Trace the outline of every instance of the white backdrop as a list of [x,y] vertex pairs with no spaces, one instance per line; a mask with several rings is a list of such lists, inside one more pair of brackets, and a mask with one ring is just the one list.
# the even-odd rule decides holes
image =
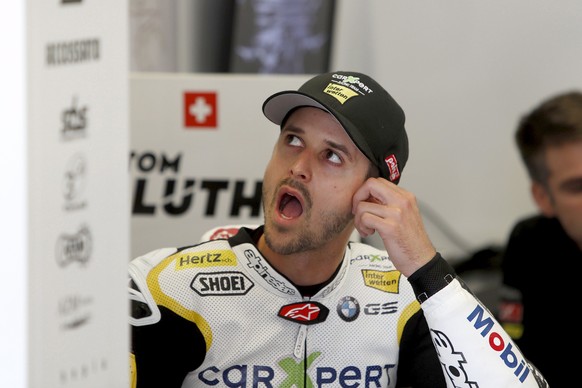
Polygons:
[[351,68],[369,72],[385,85],[405,109],[411,146],[411,155],[401,181],[402,186],[415,192],[427,210],[437,213],[465,243],[466,250],[454,243],[428,218],[427,223],[436,246],[449,258],[462,257],[470,250],[490,244],[502,245],[516,219],[534,210],[526,175],[513,140],[513,133],[519,117],[543,98],[566,89],[582,87],[582,2],[575,0],[551,2],[545,0],[485,1],[448,0],[435,2],[368,0],[361,2],[340,0],[335,33],[333,67],[337,69]]

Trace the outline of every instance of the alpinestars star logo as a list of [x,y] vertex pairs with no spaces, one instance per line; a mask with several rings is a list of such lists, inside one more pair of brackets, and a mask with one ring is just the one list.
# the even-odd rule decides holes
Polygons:
[[320,303],[316,302],[301,302],[285,305],[279,311],[278,316],[285,319],[301,324],[308,325],[324,322],[328,315],[329,309]]

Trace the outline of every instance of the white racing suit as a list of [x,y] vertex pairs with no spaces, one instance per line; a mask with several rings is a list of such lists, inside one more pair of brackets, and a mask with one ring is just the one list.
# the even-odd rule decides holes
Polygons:
[[452,387],[490,388],[515,387],[531,388],[546,387],[545,381],[521,353],[491,314],[462,284],[452,269],[440,255],[407,279],[396,270],[386,252],[364,244],[351,242],[347,247],[342,263],[332,280],[312,297],[302,297],[292,283],[270,266],[253,243],[252,229],[242,228],[235,236],[206,242],[184,248],[169,248],[157,250],[135,259],[129,264],[130,282],[132,345],[130,354],[132,387],[145,388],[235,387],[239,388],[270,387],[294,388],[315,387],[411,387],[419,388]]

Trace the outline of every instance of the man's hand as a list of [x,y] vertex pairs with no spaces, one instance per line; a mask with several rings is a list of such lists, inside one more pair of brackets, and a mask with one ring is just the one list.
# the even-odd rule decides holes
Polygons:
[[352,211],[355,216],[355,227],[363,238],[377,232],[381,238],[390,258],[400,272],[408,277],[434,257],[436,251],[432,244],[424,227],[422,218],[417,204],[415,195],[382,178],[369,178],[353,196],[353,206]]

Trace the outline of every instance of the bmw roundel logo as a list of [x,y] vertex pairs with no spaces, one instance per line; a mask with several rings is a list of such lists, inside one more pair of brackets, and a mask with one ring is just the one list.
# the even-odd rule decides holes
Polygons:
[[345,321],[348,322],[354,321],[359,315],[360,311],[360,306],[358,301],[354,298],[350,296],[345,296],[339,300],[337,307],[337,312],[340,318]]

